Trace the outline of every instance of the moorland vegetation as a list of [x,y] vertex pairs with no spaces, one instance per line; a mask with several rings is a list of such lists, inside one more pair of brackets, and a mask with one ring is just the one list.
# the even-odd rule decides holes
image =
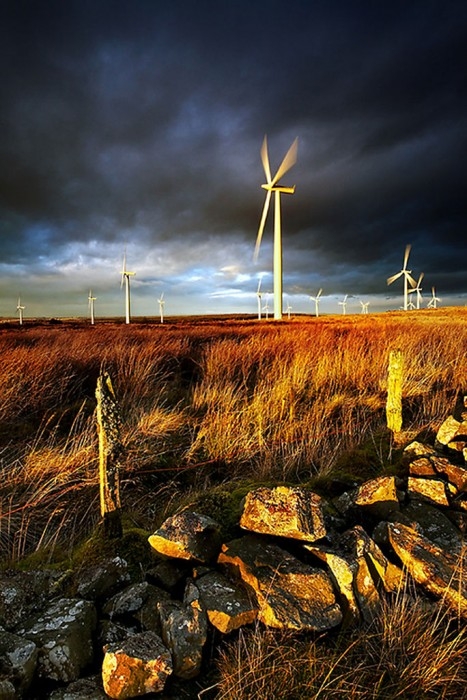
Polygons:
[[[129,324],[72,322],[0,326],[0,359],[2,386],[0,401],[0,546],[2,566],[74,566],[76,553],[96,530],[100,521],[95,391],[98,375],[104,370],[110,374],[121,412],[124,455],[120,479],[125,529],[152,532],[169,516],[187,507],[220,520],[228,538],[236,528],[241,499],[250,488],[262,484],[307,484],[325,495],[380,474],[397,473],[402,447],[415,438],[429,441],[451,409],[460,390],[467,393],[467,308],[357,316],[299,317],[279,323],[253,320],[167,319],[164,324],[150,322]],[[403,595],[384,610],[372,629],[320,643],[315,639],[296,639],[259,629],[243,631],[221,649],[215,681],[218,698],[334,698],[380,698],[465,697],[467,640],[461,628],[454,635],[442,612],[433,617],[422,604],[408,605]],[[395,437],[387,431],[385,418],[388,354],[399,347],[404,356],[403,431]]]

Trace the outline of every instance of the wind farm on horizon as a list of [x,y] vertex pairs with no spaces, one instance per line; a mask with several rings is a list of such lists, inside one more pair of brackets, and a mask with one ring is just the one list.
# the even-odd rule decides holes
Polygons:
[[[256,290],[258,320],[269,320],[270,316],[276,321],[283,319],[284,313],[289,321],[292,315],[291,294],[287,292],[287,305],[284,311],[283,270],[283,246],[281,204],[281,194],[295,194],[295,184],[291,186],[282,185],[281,180],[297,162],[298,138],[294,140],[273,176],[270,165],[267,136],[264,137],[260,151],[261,160],[266,180],[261,186],[266,192],[263,208],[261,213],[253,256],[253,262],[257,264],[272,198],[274,193],[273,234],[273,262],[272,266],[273,284],[272,293],[261,288],[265,271],[255,275],[259,281]],[[416,281],[412,275],[412,271],[407,268],[412,245],[407,244],[405,249],[402,268],[387,279],[387,286],[391,285],[399,279],[403,281],[402,311],[418,311],[422,309],[423,299],[421,285],[425,275],[422,271]],[[131,290],[130,279],[136,276],[136,272],[127,269],[127,250],[125,245],[121,273],[120,288],[124,290],[124,317],[126,325],[131,322]],[[348,293],[338,302],[335,313],[345,315],[357,312],[360,303],[360,314],[369,314],[370,301],[362,299],[359,294]],[[314,306],[314,315],[317,319],[320,315],[320,304],[324,299],[322,286],[315,296],[311,294],[307,296]],[[95,325],[96,319],[95,303],[97,299],[90,288],[88,296],[88,311],[91,325]],[[442,299],[436,295],[435,286],[431,286],[431,296],[424,308],[437,309]],[[165,304],[164,291],[157,298],[160,323],[165,323]],[[23,325],[25,307],[19,296],[16,308],[20,325]],[[273,315],[270,314],[269,297],[271,293],[273,300]],[[348,311],[351,306],[351,299],[355,300],[356,309]],[[294,315],[303,315],[304,312],[296,311]]]

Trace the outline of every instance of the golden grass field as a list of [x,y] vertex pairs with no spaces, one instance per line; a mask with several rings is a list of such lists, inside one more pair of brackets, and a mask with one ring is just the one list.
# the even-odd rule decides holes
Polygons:
[[[413,438],[432,439],[439,424],[452,410],[458,391],[467,391],[467,308],[442,309],[355,316],[297,317],[282,322],[233,319],[167,319],[164,324],[148,321],[125,324],[80,322],[0,324],[0,357],[2,385],[0,400],[0,548],[3,565],[14,565],[38,551],[45,552],[47,562],[70,561],[73,549],[89,536],[99,521],[98,457],[94,391],[100,371],[109,371],[121,411],[123,423],[124,464],[121,475],[123,507],[128,524],[151,531],[176,510],[194,506],[228,523],[236,514],[222,512],[231,497],[258,483],[308,483],[331,493],[337,484],[361,480],[396,469],[401,447]],[[467,697],[452,680],[438,685],[434,676],[422,692],[417,684],[391,694],[368,694],[368,679],[357,682],[355,671],[382,660],[377,648],[396,655],[376,671],[399,677],[405,651],[393,640],[401,636],[393,628],[402,612],[391,608],[378,629],[329,652],[309,641],[288,645],[269,633],[247,632],[223,651],[219,697],[226,698],[358,698]],[[420,653],[423,647],[434,657],[422,663],[457,678],[466,650],[464,635],[439,640],[447,626],[438,619],[426,625],[427,611],[421,605],[405,611],[409,636]],[[404,354],[403,430],[395,441],[384,426],[389,351],[398,347]],[[296,694],[282,694],[279,686],[271,685],[271,665],[277,670],[276,677],[290,689],[290,669],[299,669]],[[316,688],[309,680],[313,664],[321,669]],[[413,661],[412,676],[422,674]]]

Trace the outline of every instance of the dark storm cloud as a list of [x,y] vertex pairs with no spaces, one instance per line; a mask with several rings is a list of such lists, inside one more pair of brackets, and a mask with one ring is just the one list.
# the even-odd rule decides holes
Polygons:
[[[467,5],[463,2],[418,1],[385,3],[294,0],[246,3],[214,0],[29,2],[16,0],[2,4],[1,45],[0,227],[2,263],[21,264],[51,258],[66,262],[76,251],[69,244],[138,242],[140,246],[172,246],[177,238],[189,242],[191,252],[209,240],[212,248],[236,238],[242,251],[253,245],[262,204],[260,147],[263,134],[268,133],[272,169],[277,166],[295,136],[299,136],[299,160],[286,179],[298,187],[293,198],[284,196],[284,261],[297,290],[320,278],[340,294],[347,280],[368,293],[385,293],[385,279],[401,265],[405,243],[413,243],[411,262],[454,294],[465,290],[466,254],[465,156],[467,151],[466,110],[467,106],[466,67]],[[265,251],[271,239],[271,221],[265,236]]]

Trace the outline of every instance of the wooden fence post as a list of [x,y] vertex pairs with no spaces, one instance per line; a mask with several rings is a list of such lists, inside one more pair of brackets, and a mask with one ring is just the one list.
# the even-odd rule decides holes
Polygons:
[[399,433],[402,428],[402,398],[403,376],[403,355],[401,349],[391,350],[389,357],[388,374],[388,385],[387,394],[386,413],[387,427],[394,433]]
[[109,537],[120,537],[122,534],[119,478],[120,460],[123,450],[120,438],[121,417],[109,374],[105,372],[99,376],[96,389],[97,409],[97,420],[99,444],[99,470],[100,492],[100,507],[104,530],[104,534]]

